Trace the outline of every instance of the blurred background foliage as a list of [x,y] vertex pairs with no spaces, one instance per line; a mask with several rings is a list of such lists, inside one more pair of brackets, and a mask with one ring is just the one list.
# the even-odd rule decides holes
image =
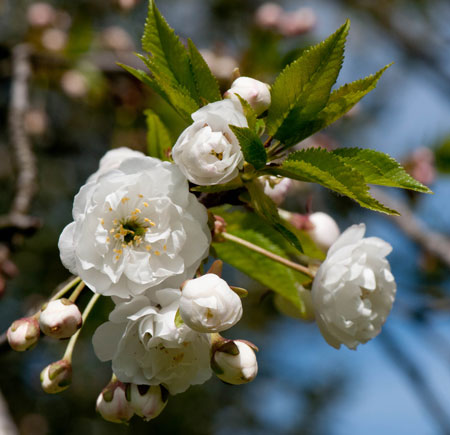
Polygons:
[[[381,336],[354,352],[332,349],[325,344],[315,325],[288,318],[275,311],[272,294],[228,267],[226,275],[231,284],[249,288],[250,296],[244,303],[245,317],[227,336],[248,339],[258,344],[260,373],[252,384],[236,387],[227,386],[215,379],[172,398],[161,416],[147,424],[135,418],[129,426],[109,424],[95,414],[95,399],[110,378],[110,366],[96,360],[89,338],[96,327],[105,320],[112,305],[106,300],[98,304],[75,349],[73,387],[56,397],[41,392],[38,375],[43,367],[62,356],[64,345],[43,339],[37,348],[25,354],[12,353],[3,344],[0,355],[0,387],[19,432],[24,435],[63,434],[223,434],[450,434],[450,273],[443,260],[425,250],[402,231],[397,221],[360,209],[351,202],[312,186],[303,185],[290,195],[285,208],[304,213],[310,196],[314,210],[323,210],[335,216],[342,229],[353,223],[367,222],[369,235],[381,236],[395,247],[390,259],[398,284],[398,300]],[[25,128],[32,142],[38,168],[38,190],[29,213],[42,221],[42,228],[29,232],[0,230],[0,328],[4,332],[12,321],[42,303],[68,274],[60,263],[57,242],[61,230],[70,221],[73,196],[96,167],[101,156],[110,148],[125,146],[145,151],[147,147],[144,110],[151,107],[168,124],[174,141],[185,125],[167,105],[118,66],[116,62],[140,66],[133,52],[138,51],[147,7],[145,0],[62,0],[44,3],[22,0],[0,0],[0,214],[7,214],[14,195],[16,175],[7,119],[12,79],[12,52],[19,44],[28,43],[32,71]],[[223,92],[230,86],[233,68],[239,66],[242,74],[271,82],[278,71],[311,44],[323,39],[350,16],[352,25],[341,82],[347,82],[369,74],[395,60],[375,91],[343,120],[305,142],[307,146],[365,146],[384,151],[403,161],[414,177],[431,186],[436,194],[428,197],[389,191],[392,200],[413,211],[416,219],[446,240],[450,235],[450,44],[450,4],[445,0],[284,0],[268,6],[257,0],[160,0],[157,6],[182,38],[192,37],[219,80]]]

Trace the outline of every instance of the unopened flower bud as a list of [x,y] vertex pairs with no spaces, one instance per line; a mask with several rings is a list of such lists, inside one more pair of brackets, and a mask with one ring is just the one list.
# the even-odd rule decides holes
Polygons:
[[139,385],[133,384],[128,384],[129,391],[130,403],[135,413],[146,421],[148,421],[158,416],[166,406],[168,399],[168,392],[164,387],[160,386]]
[[255,21],[257,25],[263,28],[270,29],[277,28],[279,24],[284,12],[281,6],[272,2],[268,2],[261,5],[257,10],[255,14]]
[[46,304],[42,307],[39,322],[41,330],[45,335],[60,339],[71,337],[82,325],[82,316],[76,304],[69,300],[64,298],[52,301]]
[[134,412],[126,393],[127,385],[119,381],[112,381],[106,386],[97,398],[96,409],[105,420],[116,423],[125,423],[129,421],[134,414]]
[[17,351],[24,351],[28,350],[33,347],[38,340],[40,335],[39,323],[35,317],[28,317],[26,318],[22,318],[17,320],[12,323],[7,332],[7,338],[11,348]]
[[252,344],[242,340],[235,340],[233,341],[225,341],[224,345],[220,346],[214,351],[212,359],[212,368],[216,375],[223,381],[230,384],[238,385],[250,382],[256,377],[258,370],[257,360],[254,350],[258,349]]
[[335,220],[329,215],[325,213],[321,212],[316,212],[309,215],[309,222],[313,225],[312,229],[308,230],[309,235],[318,246],[325,251],[327,251],[333,243],[337,240],[340,235],[340,231],[338,226]]
[[242,316],[242,304],[240,298],[228,285],[225,280],[213,273],[208,273],[198,278],[186,281],[182,289],[180,304],[180,314],[185,324],[195,331],[202,332],[219,332],[230,328],[236,324]]
[[224,97],[229,98],[240,104],[240,102],[236,94],[248,102],[255,112],[259,115],[269,108],[271,101],[271,97],[269,85],[267,84],[249,77],[238,77],[232,84],[230,89],[224,93]]
[[268,177],[263,177],[262,179],[264,183],[264,193],[270,197],[274,201],[276,205],[281,205],[287,196],[288,192],[292,185],[292,180],[289,178],[283,178],[270,176]]
[[53,394],[61,392],[68,388],[71,384],[72,376],[72,366],[70,362],[64,359],[63,359],[49,365],[43,369],[40,375],[41,385],[43,389],[46,393]]

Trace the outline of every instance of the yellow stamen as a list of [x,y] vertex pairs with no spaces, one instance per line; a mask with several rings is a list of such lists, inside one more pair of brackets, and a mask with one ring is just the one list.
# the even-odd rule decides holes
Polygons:
[[111,235],[112,234],[115,232],[115,228],[112,228],[110,231]]
[[150,205],[146,202],[143,202],[143,204],[146,208],[147,207]]
[[125,198],[122,198],[121,202],[124,204],[131,199],[127,197],[123,197]]
[[167,249],[167,245],[164,245],[163,248],[164,251],[168,250]]
[[160,256],[161,255],[159,251],[155,251],[154,253],[155,255]]
[[146,247],[145,247],[147,251],[150,251],[152,249],[151,245],[146,245]]
[[139,198],[143,198],[143,195],[142,194],[138,194],[138,195]]

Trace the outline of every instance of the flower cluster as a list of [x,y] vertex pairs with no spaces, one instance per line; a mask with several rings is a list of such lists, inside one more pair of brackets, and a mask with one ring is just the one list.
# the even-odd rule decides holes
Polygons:
[[[72,375],[71,356],[80,328],[100,295],[111,297],[115,305],[107,321],[96,330],[93,337],[94,350],[100,361],[111,361],[113,378],[97,398],[97,410],[107,421],[126,422],[136,414],[147,421],[159,415],[167,404],[168,396],[184,392],[191,386],[204,383],[214,374],[224,382],[237,385],[252,381],[257,374],[256,346],[245,340],[228,340],[219,334],[237,324],[244,313],[240,297],[247,291],[229,285],[221,276],[222,262],[217,259],[206,273],[201,272],[209,254],[213,234],[217,240],[226,234],[226,222],[220,216],[212,223],[206,208],[189,189],[189,182],[209,188],[236,180],[243,185],[244,154],[232,127],[248,128],[245,110],[253,111],[254,120],[270,107],[271,93],[268,85],[247,77],[239,77],[225,94],[225,99],[206,105],[191,115],[193,123],[181,134],[172,149],[173,162],[163,161],[126,148],[110,151],[101,160],[98,170],[90,176],[74,199],[73,220],[63,231],[58,242],[62,262],[77,278],[59,292],[34,316],[15,321],[8,331],[8,340],[14,349],[21,351],[34,347],[41,332],[56,339],[71,338],[64,357],[44,368],[41,374],[42,388],[49,393],[61,392],[70,385]],[[303,312],[277,294],[276,307],[287,314],[307,320],[315,319],[326,341],[338,349],[342,343],[353,350],[378,334],[392,306],[396,286],[385,257],[390,251],[390,245],[378,238],[363,238],[365,225],[353,226],[341,235],[336,222],[323,212],[301,215],[279,209],[280,216],[301,231],[305,231],[320,250],[329,252],[308,289],[298,283],[298,296],[304,306]],[[291,187],[291,179],[262,175],[256,182],[257,188],[279,207]],[[82,315],[75,303],[85,284],[94,294]],[[287,260],[245,241],[244,246],[285,265]],[[311,277],[315,269],[297,265]],[[77,284],[69,298],[61,298]]]

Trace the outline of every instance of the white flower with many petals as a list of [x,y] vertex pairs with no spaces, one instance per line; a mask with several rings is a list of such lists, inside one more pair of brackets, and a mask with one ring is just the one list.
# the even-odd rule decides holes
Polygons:
[[141,158],[146,156],[140,151],[133,150],[127,147],[120,147],[109,151],[102,157],[100,161],[98,170],[89,177],[86,183],[89,183],[93,181],[97,181],[100,176],[113,169],[117,169],[124,160],[131,158]]
[[199,185],[214,185],[229,182],[238,175],[238,171],[242,167],[244,158],[238,140],[228,125],[247,127],[248,123],[242,111],[242,107],[229,100],[223,100],[206,105],[192,114],[193,124],[184,130],[178,139],[172,150],[173,159],[185,176],[192,182]]
[[342,343],[351,349],[355,349],[361,343],[365,343],[379,334],[384,323],[392,307],[395,298],[396,286],[388,261],[384,258],[392,251],[391,245],[379,238],[375,237],[363,238],[365,231],[365,224],[350,226],[329,249],[327,257],[318,270],[312,286],[312,297],[317,323],[324,338],[332,346],[339,349]]
[[247,101],[256,113],[258,115],[262,113],[269,108],[271,101],[271,94],[269,85],[265,83],[249,77],[238,77],[232,84],[230,89],[225,92],[224,96],[233,100],[236,104],[240,104],[240,101],[237,96],[238,95],[243,99]]
[[149,157],[127,159],[116,169],[107,172],[94,181],[83,186],[75,198],[73,212],[74,221],[66,227],[60,237],[59,246],[62,262],[74,274],[79,276],[94,292],[124,298],[139,294],[151,287],[159,285],[178,287],[186,278],[191,278],[202,259],[208,254],[210,239],[206,210],[189,191],[187,181],[175,165]]
[[240,298],[228,285],[225,280],[213,273],[209,273],[195,279],[189,280],[183,285],[180,303],[180,315],[184,322],[192,329],[201,332],[220,332],[230,328],[236,324],[242,317],[242,304]]
[[175,317],[179,305],[180,291],[173,289],[165,289],[154,292],[153,301],[143,295],[132,298],[129,302],[119,303],[109,316],[109,321],[99,327],[93,337],[94,350],[101,361],[112,360],[113,371],[119,380],[140,385],[163,385],[172,395],[184,392],[191,385],[202,384],[211,377],[210,360],[210,335],[194,331],[184,324],[179,327],[175,326]]

